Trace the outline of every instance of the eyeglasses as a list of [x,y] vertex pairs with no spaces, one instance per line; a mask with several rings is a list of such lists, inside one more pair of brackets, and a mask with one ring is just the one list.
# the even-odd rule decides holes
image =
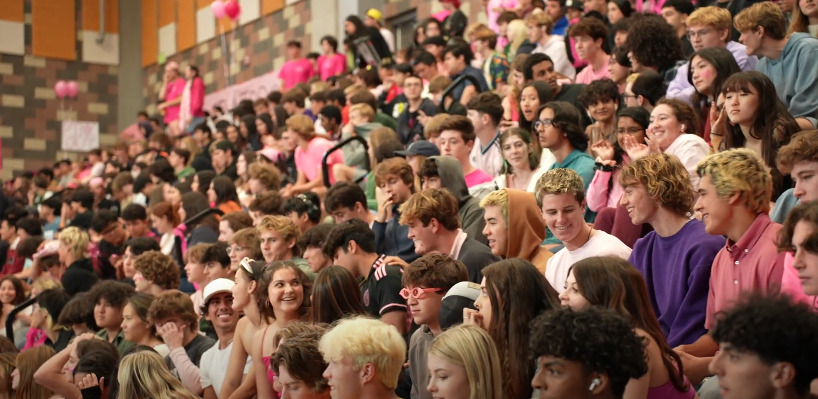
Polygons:
[[644,129],[637,127],[631,127],[627,128],[618,128],[616,132],[618,133],[616,134],[628,134],[632,135],[644,131]]
[[712,30],[713,29],[702,29],[697,31],[689,30],[688,30],[686,34],[688,38],[692,39],[698,37],[702,37],[705,35],[709,34]]
[[409,299],[410,295],[417,299],[422,299],[427,292],[436,292],[441,291],[441,288],[426,288],[415,287],[411,291],[406,288],[402,289],[399,294],[405,299]]
[[553,119],[549,118],[545,118],[547,119],[538,120],[534,121],[532,126],[534,130],[538,130],[542,127],[543,128],[548,127],[553,125]]

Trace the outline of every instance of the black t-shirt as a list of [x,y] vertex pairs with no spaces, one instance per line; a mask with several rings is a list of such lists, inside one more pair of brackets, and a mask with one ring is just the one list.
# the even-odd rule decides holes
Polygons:
[[[216,341],[206,336],[197,333],[195,338],[191,342],[184,346],[184,349],[188,357],[192,363],[199,367],[201,358],[203,354],[214,345]],[[166,355],[165,359],[167,367],[175,377],[179,378],[178,372],[176,372],[176,367],[170,357]]]
[[563,84],[560,91],[555,97],[555,100],[568,102],[574,105],[579,112],[582,118],[582,126],[580,126],[584,132],[585,127],[591,124],[592,122],[585,109],[578,100],[579,95],[585,85],[583,84]]
[[116,271],[110,260],[111,256],[115,255],[121,257],[124,253],[126,246],[124,240],[121,245],[117,246],[105,240],[101,240],[98,245],[99,254],[98,261],[98,265],[103,279],[116,279]]
[[371,316],[378,318],[387,313],[395,311],[407,312],[407,307],[405,300],[399,295],[402,288],[402,269],[397,266],[389,266],[384,264],[385,255],[381,255],[373,264],[369,274],[360,285],[363,300],[364,308]]

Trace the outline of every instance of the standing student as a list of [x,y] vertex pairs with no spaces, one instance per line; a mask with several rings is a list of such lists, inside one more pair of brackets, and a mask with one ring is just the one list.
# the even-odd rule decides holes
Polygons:
[[315,72],[311,62],[306,58],[302,57],[301,52],[302,46],[300,41],[296,40],[290,40],[286,46],[288,60],[282,67],[278,74],[279,79],[281,80],[280,84],[284,91],[290,90],[299,83],[306,83]]
[[410,373],[413,381],[411,392],[412,398],[431,399],[432,395],[427,389],[426,383],[430,376],[427,366],[427,358],[428,352],[434,338],[442,333],[439,318],[443,298],[452,286],[467,279],[466,267],[460,262],[447,255],[439,253],[430,253],[412,262],[405,270],[402,281],[404,287],[401,291],[401,296],[406,299],[413,322],[421,327],[412,334],[409,345],[409,356]]
[[[716,314],[730,308],[743,292],[757,292],[769,295],[778,294],[783,272],[784,254],[779,254],[775,244],[781,225],[772,222],[768,215],[772,186],[770,173],[759,156],[749,149],[735,149],[717,153],[706,158],[699,164],[698,175],[702,178],[698,189],[699,197],[695,208],[702,216],[706,232],[710,234],[727,236],[726,246],[717,253],[712,266],[705,324],[708,331],[714,327]],[[708,334],[693,343],[677,347],[677,351],[686,353],[682,357],[688,378],[694,383],[698,383],[707,374],[707,364],[719,348]]]
[[655,154],[633,161],[624,168],[619,177],[624,192],[620,202],[627,211],[634,226],[649,223],[654,230],[637,241],[629,260],[644,276],[653,309],[664,334],[672,347],[693,342],[706,333],[704,326],[711,268],[714,258],[724,244],[724,238],[706,233],[704,223],[691,217],[695,196],[688,174],[679,160],[667,154]]

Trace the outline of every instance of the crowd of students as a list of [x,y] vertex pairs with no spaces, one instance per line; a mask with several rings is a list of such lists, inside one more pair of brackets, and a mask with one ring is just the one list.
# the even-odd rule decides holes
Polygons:
[[202,110],[203,86],[193,65],[181,79],[177,62],[167,64],[157,118],[141,112],[139,123],[116,145],[18,176],[2,185],[0,237],[0,397],[31,398],[481,398],[809,398],[818,393],[818,309],[818,73],[809,63],[818,58],[818,2],[692,4],[687,0],[629,1],[495,0],[486,1],[488,24],[469,24],[457,0],[445,0],[443,13],[418,24],[411,48],[398,48],[378,9],[347,17],[342,51],[336,37],[321,38],[321,53],[302,57],[299,41],[287,43],[289,61],[281,69],[282,89],[259,99],[245,99],[232,110]]

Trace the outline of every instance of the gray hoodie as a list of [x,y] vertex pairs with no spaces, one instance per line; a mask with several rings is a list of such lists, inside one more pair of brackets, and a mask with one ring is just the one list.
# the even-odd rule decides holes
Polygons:
[[461,228],[472,238],[484,244],[487,244],[487,240],[482,232],[485,226],[485,222],[483,217],[484,211],[479,205],[479,201],[470,195],[465,180],[461,165],[455,158],[448,156],[435,156],[430,158],[435,160],[442,187],[448,189],[458,200]]
[[[343,153],[344,163],[347,165],[363,169],[365,166],[365,161],[368,156],[363,146],[358,142],[353,142],[346,145],[342,148]],[[367,139],[372,131],[383,126],[382,124],[375,122],[371,122],[354,127],[355,135]],[[344,133],[341,140],[347,139],[353,135]]]

